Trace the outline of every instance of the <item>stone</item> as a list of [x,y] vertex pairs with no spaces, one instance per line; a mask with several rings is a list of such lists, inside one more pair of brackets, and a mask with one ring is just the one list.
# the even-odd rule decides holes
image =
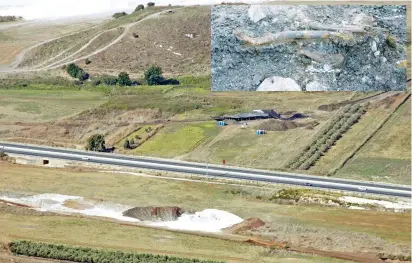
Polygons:
[[326,63],[323,67],[324,70],[328,72],[332,70],[333,68],[331,65],[327,64]]
[[271,76],[273,77],[266,78],[259,86],[256,91],[300,91],[302,90],[300,86],[296,83],[296,81],[290,78],[285,78],[277,76]]
[[251,20],[255,23],[256,23],[267,17],[275,13],[279,8],[278,6],[272,5],[251,5],[248,10],[248,15],[250,19]]
[[374,41],[372,41],[371,46],[372,51],[375,52],[377,51],[377,43]]
[[323,91],[328,90],[328,87],[327,87],[321,83],[317,81],[311,81],[313,82],[309,82],[306,86],[306,91]]
[[380,56],[380,61],[381,63],[385,63],[387,60],[387,58],[383,56],[381,58]]
[[375,57],[378,57],[380,55],[380,51],[378,49],[374,54]]

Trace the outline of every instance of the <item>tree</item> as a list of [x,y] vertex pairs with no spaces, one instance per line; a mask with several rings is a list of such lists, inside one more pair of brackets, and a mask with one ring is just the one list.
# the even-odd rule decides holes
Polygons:
[[128,139],[126,139],[123,146],[125,150],[126,149],[130,149],[131,147],[130,148],[130,143]]
[[71,77],[76,78],[80,69],[81,68],[76,65],[77,64],[72,63],[70,64],[66,67],[67,74],[68,73]]
[[101,79],[100,77],[102,83],[106,85],[116,85],[118,81],[118,79],[116,77],[108,75],[103,75],[102,77],[101,75]]
[[87,150],[93,151],[104,152],[106,149],[105,144],[105,140],[104,135],[100,134],[95,134],[90,137],[89,136],[88,143],[86,149]]
[[140,4],[135,8],[135,11],[133,12],[137,12],[144,9],[144,5]]
[[114,14],[113,15],[112,17],[116,19],[120,18],[127,15],[127,13],[123,12],[119,12]]
[[163,76],[162,75],[162,71],[161,67],[154,65],[153,65],[145,71],[145,79],[148,85],[161,85],[164,80]]
[[130,86],[132,82],[130,79],[129,74],[125,72],[120,72],[117,79],[117,83],[122,86]]
[[149,7],[154,7],[155,5],[155,3],[153,2],[148,2],[147,5]]

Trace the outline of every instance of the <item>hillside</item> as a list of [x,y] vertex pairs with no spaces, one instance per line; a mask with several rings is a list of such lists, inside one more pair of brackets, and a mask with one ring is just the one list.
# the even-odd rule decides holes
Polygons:
[[[180,6],[165,7],[159,6],[144,9],[117,19],[112,19],[101,21],[67,21],[63,23],[35,23],[27,27],[22,26],[7,28],[0,33],[0,47],[10,52],[0,56],[1,71],[22,73],[33,72],[41,72],[48,70],[54,74],[64,65],[74,62],[80,64],[89,72],[93,74],[107,73],[116,74],[120,71],[127,71],[133,76],[142,76],[143,71],[150,65],[154,63],[162,66],[165,75],[198,74],[208,74],[210,70],[210,7],[204,6],[178,7]],[[88,57],[92,63],[86,66],[83,62]],[[38,31],[40,35],[31,34]],[[45,29],[45,25],[51,28]]]

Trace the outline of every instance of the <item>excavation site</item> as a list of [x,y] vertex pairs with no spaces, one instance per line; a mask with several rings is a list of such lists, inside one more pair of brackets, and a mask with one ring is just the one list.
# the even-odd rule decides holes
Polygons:
[[399,5],[279,5],[221,5],[212,7],[212,90],[219,91],[349,91],[406,90],[406,64],[407,54],[405,46],[407,42],[406,29],[406,6]]

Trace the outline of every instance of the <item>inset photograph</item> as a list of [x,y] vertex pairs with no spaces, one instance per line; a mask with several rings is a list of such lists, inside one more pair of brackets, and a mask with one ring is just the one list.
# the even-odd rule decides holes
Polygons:
[[211,65],[212,81],[212,91],[373,91],[406,90],[407,72],[407,47],[408,40],[406,14],[408,8],[404,5],[217,5],[212,7],[211,23],[212,37],[211,41],[212,47]]

